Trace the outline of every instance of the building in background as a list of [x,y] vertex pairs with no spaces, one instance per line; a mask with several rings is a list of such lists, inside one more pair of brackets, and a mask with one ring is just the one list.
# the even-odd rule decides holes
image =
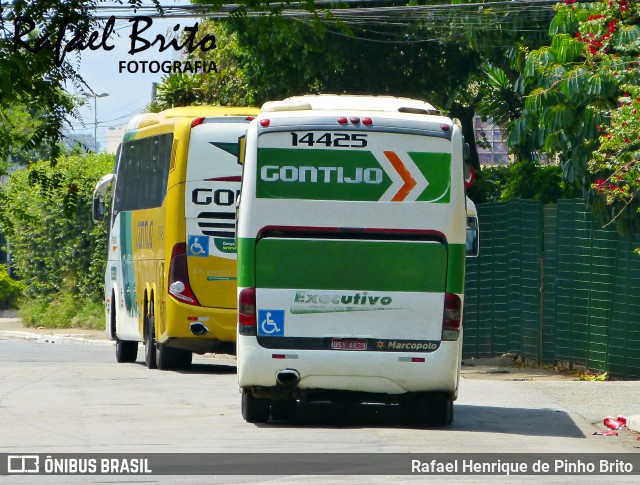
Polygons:
[[73,149],[79,145],[82,151],[92,151],[96,143],[92,134],[78,132],[66,130],[62,130],[62,142],[65,148],[69,149]]
[[491,122],[491,120],[483,121],[480,116],[476,116],[474,122],[474,129],[480,165],[507,165],[509,162],[508,148],[499,127]]
[[126,130],[127,124],[125,124],[118,126],[110,126],[107,131],[106,138],[105,151],[108,153],[115,154],[118,146],[121,142],[124,134]]

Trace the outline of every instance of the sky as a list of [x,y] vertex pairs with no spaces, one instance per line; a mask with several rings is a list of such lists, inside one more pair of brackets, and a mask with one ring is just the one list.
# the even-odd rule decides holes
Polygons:
[[[76,134],[94,135],[95,120],[97,119],[97,137],[100,149],[104,149],[108,128],[126,124],[133,116],[142,112],[152,99],[152,86],[154,82],[160,82],[165,73],[142,73],[142,61],[163,61],[179,59],[184,52],[176,51],[172,48],[160,53],[157,47],[151,47],[143,52],[138,52],[132,55],[128,54],[131,42],[132,24],[126,19],[116,19],[114,31],[108,41],[108,45],[114,45],[113,49],[109,51],[101,47],[95,50],[86,50],[82,52],[78,71],[93,92],[98,95],[105,93],[109,96],[95,98],[87,97],[84,106],[79,108],[81,120],[70,119],[71,129]],[[180,19],[153,19],[153,25],[139,36],[152,41],[157,34],[162,34],[168,39],[174,37],[173,26],[180,23],[179,33],[186,26],[191,26],[199,20],[195,18],[184,18]],[[132,69],[137,65],[139,72],[133,73],[126,69],[121,73],[120,64],[123,60],[126,64],[133,60]],[[74,66],[79,62],[74,52],[67,56]],[[82,97],[81,92],[67,86],[67,90]],[[104,29],[99,29],[100,39]]]

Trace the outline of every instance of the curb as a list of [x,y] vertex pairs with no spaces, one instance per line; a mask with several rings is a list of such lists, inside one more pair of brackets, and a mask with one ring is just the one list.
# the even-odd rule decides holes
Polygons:
[[640,414],[635,414],[637,415],[628,416],[627,419],[627,428],[635,432],[639,432],[640,434]]
[[51,335],[20,331],[0,331],[0,337],[3,337],[48,343],[52,343],[69,344],[69,343],[78,344],[104,346],[112,346],[116,344],[112,341],[100,339],[88,339],[81,336],[81,334],[69,335],[62,334],[58,335]]

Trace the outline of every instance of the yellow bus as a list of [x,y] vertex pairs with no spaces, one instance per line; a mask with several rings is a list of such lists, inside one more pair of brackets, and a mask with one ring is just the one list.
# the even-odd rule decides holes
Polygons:
[[146,366],[150,368],[175,369],[191,365],[192,353],[235,351],[237,313],[236,280],[235,207],[240,188],[242,171],[238,161],[240,144],[249,123],[258,110],[254,108],[204,107],[176,108],[153,114],[138,115],[130,121],[116,155],[115,172],[103,177],[96,186],[93,204],[94,220],[108,220],[108,255],[105,276],[106,335],[116,342],[116,361],[136,362],[139,342],[144,342]]

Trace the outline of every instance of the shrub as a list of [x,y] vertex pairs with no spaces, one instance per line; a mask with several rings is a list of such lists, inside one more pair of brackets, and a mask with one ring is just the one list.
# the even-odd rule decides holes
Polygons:
[[10,248],[16,274],[21,278],[26,298],[19,311],[27,325],[50,327],[80,327],[91,328],[104,325],[103,292],[104,270],[106,263],[106,224],[93,224],[91,217],[92,195],[96,182],[113,168],[113,157],[104,153],[65,156],[54,166],[48,162],[38,162],[25,169],[18,170],[11,174],[8,183],[0,187],[0,228],[4,233]]
[[12,308],[16,308],[19,297],[22,295],[23,287],[21,282],[11,279],[8,273],[5,265],[0,265],[0,310]]
[[11,248],[15,271],[24,283],[26,297],[41,298],[61,292],[65,281],[71,282],[70,292],[78,297],[101,301],[106,252],[106,225],[94,224],[91,218],[91,202],[94,186],[101,176],[112,170],[113,156],[91,154],[67,156],[53,166],[48,162],[36,162],[26,169],[14,171],[7,184],[1,188],[2,209],[0,223]]

